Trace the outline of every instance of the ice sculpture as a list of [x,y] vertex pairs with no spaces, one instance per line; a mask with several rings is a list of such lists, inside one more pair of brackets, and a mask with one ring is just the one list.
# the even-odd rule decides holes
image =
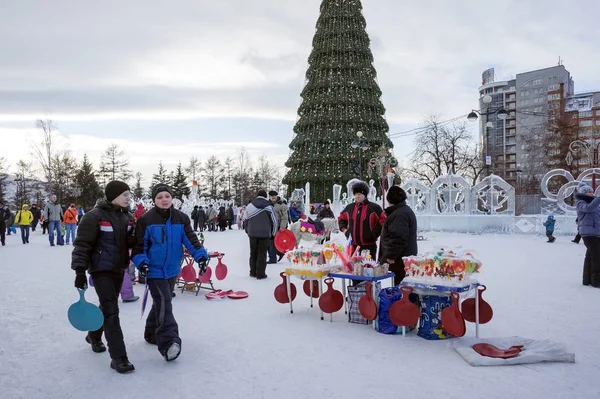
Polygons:
[[424,184],[419,180],[415,178],[410,178],[401,186],[407,194],[407,203],[412,209],[415,213],[420,214],[430,213],[429,207],[430,189]]
[[515,214],[515,197],[514,188],[500,177],[492,174],[481,181],[472,188],[472,194],[475,201],[473,205],[473,213],[478,214]]
[[[571,173],[563,169],[555,169],[546,173],[542,179],[541,184],[541,190],[545,197],[543,199],[544,205],[542,208],[542,213],[547,214],[563,214],[574,215],[576,211],[573,200],[569,201],[573,204],[567,204],[567,199],[571,197],[575,192],[578,185],[584,183],[592,185],[591,181],[596,175],[600,178],[600,168],[591,168],[585,170],[575,179]],[[561,185],[556,193],[550,191],[549,182],[556,177],[561,177],[567,180],[567,183]],[[600,195],[600,184],[595,191],[595,195]]]
[[463,177],[456,175],[450,174],[436,178],[432,184],[430,200],[434,213],[438,213],[445,214],[449,213],[471,214],[471,186]]

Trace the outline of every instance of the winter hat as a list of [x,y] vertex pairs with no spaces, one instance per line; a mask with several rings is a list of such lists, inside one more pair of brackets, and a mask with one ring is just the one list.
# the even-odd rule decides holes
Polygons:
[[111,202],[125,192],[130,191],[130,187],[124,182],[115,180],[108,183],[105,188],[105,193],[107,201]]
[[269,191],[268,195],[271,196],[276,196],[278,195],[277,191],[272,190],[270,191]]
[[267,192],[264,190],[260,190],[257,192],[257,196],[260,197],[265,197],[266,199],[267,195]]
[[362,181],[359,181],[354,184],[352,188],[353,194],[360,193],[366,195],[364,196],[368,196],[369,192],[369,187],[366,183]]
[[330,205],[330,203],[327,199],[324,203],[324,205]]
[[579,193],[584,195],[586,194],[593,193],[593,188],[583,182],[578,185],[577,190]]
[[172,196],[173,196],[173,192],[172,188],[168,185],[164,183],[157,183],[152,189],[152,200],[154,201],[157,195],[161,192],[167,192]]
[[398,204],[406,200],[407,198],[406,192],[400,187],[398,186],[392,186],[388,191],[386,197],[387,201],[391,204],[393,205]]

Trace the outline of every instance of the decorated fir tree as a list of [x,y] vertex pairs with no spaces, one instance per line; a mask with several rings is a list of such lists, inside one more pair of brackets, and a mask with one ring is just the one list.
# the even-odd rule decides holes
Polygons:
[[[385,109],[381,101],[381,91],[377,82],[366,24],[360,0],[323,0],[321,6],[306,74],[306,83],[301,95],[303,100],[298,110],[298,120],[294,128],[294,137],[290,145],[291,153],[285,165],[290,168],[283,181],[288,187],[289,192],[296,188],[303,188],[306,182],[311,183],[311,200],[322,201],[332,196],[332,188],[335,183],[343,186],[353,177],[368,178],[368,162],[382,146],[389,149],[393,146],[387,135],[389,127],[385,119]],[[361,161],[359,166],[359,149],[351,146],[358,141],[357,132],[362,132],[362,144],[369,147],[360,154]]]

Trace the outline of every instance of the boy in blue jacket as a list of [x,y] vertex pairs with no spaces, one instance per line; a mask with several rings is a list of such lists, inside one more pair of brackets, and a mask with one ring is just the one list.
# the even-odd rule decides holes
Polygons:
[[176,360],[181,351],[181,340],[178,333],[178,326],[172,311],[172,294],[177,277],[180,273],[184,245],[197,263],[201,264],[202,274],[208,255],[191,226],[189,217],[172,206],[173,191],[168,185],[159,183],[152,190],[152,198],[156,206],[139,218],[136,228],[136,244],[132,252],[132,260],[146,280],[153,300],[153,304],[146,321],[144,338],[147,342],[157,345],[159,351],[166,361]]
[[555,220],[553,215],[549,215],[543,225],[546,227],[546,235],[548,239],[547,243],[548,242],[551,243],[555,241],[555,237],[553,235],[554,230],[555,226]]

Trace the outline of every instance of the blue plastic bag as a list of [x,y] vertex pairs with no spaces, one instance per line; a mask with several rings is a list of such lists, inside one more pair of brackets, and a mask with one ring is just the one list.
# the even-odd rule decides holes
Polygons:
[[438,340],[453,337],[442,330],[441,321],[441,311],[451,305],[453,300],[448,296],[425,295],[421,297],[421,314],[419,322],[419,330],[417,335],[428,340]]
[[380,291],[379,298],[379,306],[377,320],[377,331],[384,334],[401,334],[402,329],[392,323],[389,317],[389,309],[393,303],[401,299],[402,294],[398,286],[395,287],[385,288]]

